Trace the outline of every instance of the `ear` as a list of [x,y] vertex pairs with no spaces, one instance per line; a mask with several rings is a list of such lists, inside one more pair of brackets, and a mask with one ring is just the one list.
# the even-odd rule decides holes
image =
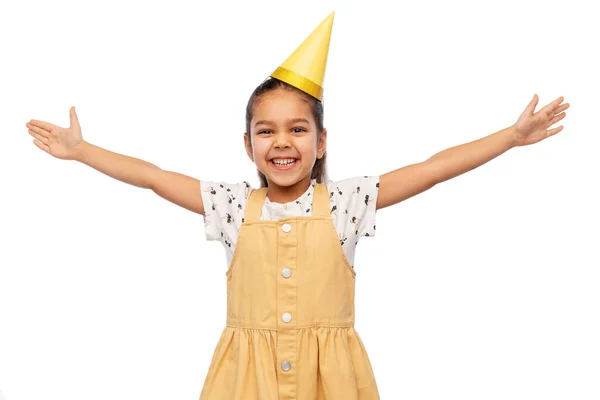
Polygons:
[[327,130],[324,128],[320,137],[317,144],[317,158],[319,159],[323,156],[326,151]]
[[250,142],[246,133],[244,133],[244,143],[248,157],[250,158],[252,162],[254,162],[251,145],[250,146]]

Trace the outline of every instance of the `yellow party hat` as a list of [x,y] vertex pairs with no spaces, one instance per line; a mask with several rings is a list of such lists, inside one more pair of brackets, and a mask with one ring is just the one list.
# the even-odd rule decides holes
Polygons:
[[333,22],[335,12],[331,12],[321,23],[303,42],[270,76],[283,81],[307,93],[321,101],[323,92],[323,84]]

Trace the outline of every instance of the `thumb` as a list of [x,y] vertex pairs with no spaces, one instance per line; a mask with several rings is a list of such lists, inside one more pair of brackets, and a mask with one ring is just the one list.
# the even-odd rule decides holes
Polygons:
[[72,106],[70,110],[70,119],[71,127],[75,127],[73,126],[79,127],[79,123],[77,115],[76,116],[75,106]]
[[538,103],[539,97],[535,93],[533,98],[526,108],[525,113],[530,116],[533,115],[535,109]]

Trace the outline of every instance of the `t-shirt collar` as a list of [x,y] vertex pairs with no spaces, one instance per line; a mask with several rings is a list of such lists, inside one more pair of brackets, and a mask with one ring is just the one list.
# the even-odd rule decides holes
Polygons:
[[281,203],[273,202],[268,199],[268,197],[265,197],[265,203],[275,207],[281,208],[285,208],[298,204],[298,201],[300,204],[304,203],[304,202],[309,195],[309,193],[313,193],[315,184],[316,184],[316,179],[311,179],[311,183],[306,191],[298,198],[289,202],[285,203]]

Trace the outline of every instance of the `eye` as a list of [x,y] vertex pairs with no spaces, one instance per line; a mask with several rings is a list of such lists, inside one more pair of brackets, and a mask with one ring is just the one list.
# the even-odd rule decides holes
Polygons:
[[258,134],[266,133],[270,133],[272,131],[268,130],[261,130],[263,131],[259,131]]
[[298,132],[295,130],[300,130],[302,132],[306,132],[306,129],[298,127],[294,128],[293,129],[296,134]]

